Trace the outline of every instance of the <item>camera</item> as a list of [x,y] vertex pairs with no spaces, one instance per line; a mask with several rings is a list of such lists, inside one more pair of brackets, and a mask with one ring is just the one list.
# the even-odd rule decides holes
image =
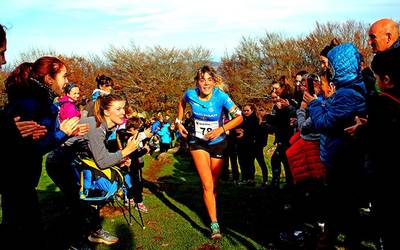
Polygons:
[[131,134],[128,130],[124,129],[119,129],[118,131],[117,129],[118,137],[122,147],[125,148],[129,138],[132,136],[132,132]]
[[138,129],[138,133],[143,132],[144,132],[144,131],[146,128],[143,123]]

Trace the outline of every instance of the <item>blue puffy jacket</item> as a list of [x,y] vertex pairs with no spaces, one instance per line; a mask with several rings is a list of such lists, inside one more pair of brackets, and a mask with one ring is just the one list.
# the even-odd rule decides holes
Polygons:
[[336,90],[334,94],[324,101],[318,100],[314,100],[310,102],[309,107],[310,115],[316,128],[320,131],[321,135],[320,139],[321,157],[327,167],[330,167],[335,157],[341,157],[341,152],[348,152],[351,148],[351,142],[352,138],[343,130],[354,124],[354,119],[356,115],[361,116],[365,116],[366,112],[366,107],[365,96],[366,90],[362,80],[360,63],[362,58],[356,47],[350,43],[346,43],[337,46],[328,53],[328,57],[329,63],[333,71],[333,80]]
[[161,143],[168,144],[169,144],[173,141],[172,140],[171,134],[169,129],[170,125],[169,123],[164,123],[161,128],[156,134],[160,136],[160,139]]

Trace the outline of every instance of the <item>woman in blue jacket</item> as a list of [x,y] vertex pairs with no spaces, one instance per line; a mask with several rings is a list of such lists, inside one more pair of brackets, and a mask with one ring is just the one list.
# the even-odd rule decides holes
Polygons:
[[345,244],[356,248],[359,247],[359,230],[357,227],[356,219],[359,214],[358,209],[359,204],[357,199],[358,193],[360,175],[364,161],[364,156],[360,146],[354,138],[343,130],[354,123],[355,116],[365,116],[366,112],[366,107],[365,96],[366,92],[361,73],[361,57],[359,52],[353,44],[349,43],[345,43],[337,46],[328,53],[329,66],[332,71],[333,76],[332,80],[336,88],[336,92],[325,101],[324,103],[315,96],[311,96],[306,90],[304,97],[305,101],[309,103],[310,116],[316,129],[320,131],[320,149],[321,158],[326,167],[327,195],[326,233],[321,244],[334,246],[338,233],[343,233],[347,236]]

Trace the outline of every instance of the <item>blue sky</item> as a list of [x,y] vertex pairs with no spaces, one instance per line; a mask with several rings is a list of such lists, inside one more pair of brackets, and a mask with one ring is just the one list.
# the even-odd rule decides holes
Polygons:
[[188,48],[195,46],[202,46],[213,51],[213,57],[217,59],[225,53],[231,53],[239,43],[242,37],[260,37],[266,32],[280,32],[288,36],[299,36],[312,30],[316,21],[320,22],[353,20],[369,23],[381,18],[387,17],[399,20],[400,1],[386,0],[285,0],[240,0],[204,0],[198,1],[184,0],[24,0],[1,0],[0,7],[1,11],[0,22],[8,27],[8,60],[11,64],[21,52],[26,52],[33,48],[46,50],[51,49],[67,55],[75,54],[84,56],[88,54],[101,54],[111,46],[128,46],[131,42],[143,48],[156,45],[164,47]]

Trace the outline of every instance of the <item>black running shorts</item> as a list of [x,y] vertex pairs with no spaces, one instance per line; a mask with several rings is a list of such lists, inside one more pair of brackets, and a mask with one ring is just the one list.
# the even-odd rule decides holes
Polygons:
[[203,150],[209,153],[211,157],[212,158],[216,158],[220,159],[224,158],[225,152],[227,147],[227,143],[225,139],[221,142],[216,144],[210,145],[205,141],[199,140],[200,139],[196,140],[194,141],[196,142],[189,142],[189,147],[190,151],[199,150]]

